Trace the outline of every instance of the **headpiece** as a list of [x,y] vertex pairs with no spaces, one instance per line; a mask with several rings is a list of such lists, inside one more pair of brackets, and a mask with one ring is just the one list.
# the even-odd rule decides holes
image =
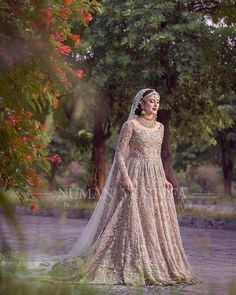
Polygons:
[[160,99],[160,96],[158,92],[154,89],[146,88],[147,89],[143,89],[138,92],[133,99],[133,101],[130,112],[128,119],[132,119],[130,118],[133,117],[135,113],[135,111],[137,107],[141,100],[147,97],[152,94],[156,94]]

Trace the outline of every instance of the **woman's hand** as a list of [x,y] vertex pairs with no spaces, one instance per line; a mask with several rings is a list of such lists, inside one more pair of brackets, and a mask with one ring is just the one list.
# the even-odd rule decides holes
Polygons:
[[165,187],[168,189],[173,190],[173,185],[167,180],[165,180]]
[[125,177],[124,180],[124,188],[128,190],[130,192],[134,190],[135,190],[135,189],[131,180],[129,177]]

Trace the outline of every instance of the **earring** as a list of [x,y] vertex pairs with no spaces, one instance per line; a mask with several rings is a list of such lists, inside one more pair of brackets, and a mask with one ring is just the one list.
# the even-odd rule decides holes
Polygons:
[[144,113],[146,113],[144,109],[142,109],[141,114],[144,115],[146,114]]

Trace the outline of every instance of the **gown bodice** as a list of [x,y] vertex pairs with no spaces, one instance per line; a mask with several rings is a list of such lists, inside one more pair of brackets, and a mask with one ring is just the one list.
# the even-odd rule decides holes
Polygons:
[[130,161],[135,159],[136,160],[145,161],[145,163],[151,163],[157,165],[159,168],[160,172],[164,179],[166,178],[161,159],[161,147],[163,139],[164,131],[164,125],[159,122],[158,126],[153,128],[143,128],[139,126],[131,119],[126,121],[122,126],[117,146],[115,155],[115,159],[117,162],[118,168],[123,179],[129,176],[128,172],[127,167]]
[[129,143],[130,152],[129,157],[134,157],[147,158],[151,160],[160,157],[161,153],[161,147],[163,135],[163,127],[164,127],[162,123],[158,126],[158,128],[147,130],[149,129],[145,129],[138,127],[134,122],[133,125],[133,131],[132,136]]

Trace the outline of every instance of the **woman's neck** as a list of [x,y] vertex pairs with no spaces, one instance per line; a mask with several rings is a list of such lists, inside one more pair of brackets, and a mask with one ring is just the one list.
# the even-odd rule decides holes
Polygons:
[[153,120],[154,119],[154,115],[152,114],[144,114],[146,115],[142,115],[145,119],[149,120]]

